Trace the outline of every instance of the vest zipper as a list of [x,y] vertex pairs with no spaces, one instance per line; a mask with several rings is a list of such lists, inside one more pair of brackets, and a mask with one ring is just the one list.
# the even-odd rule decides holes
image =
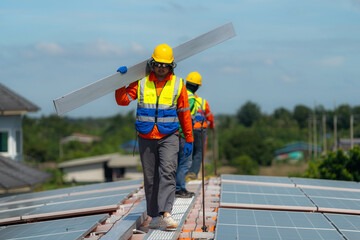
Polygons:
[[155,115],[155,124],[157,124],[158,110],[158,108],[159,96],[157,96],[156,108]]
[[[157,95],[156,107],[155,116],[155,124],[157,124],[158,111],[159,99],[162,92],[162,91],[167,83],[169,81],[166,81],[166,82],[162,88],[159,95]],[[155,81],[154,80],[155,90],[157,94],[157,90]]]

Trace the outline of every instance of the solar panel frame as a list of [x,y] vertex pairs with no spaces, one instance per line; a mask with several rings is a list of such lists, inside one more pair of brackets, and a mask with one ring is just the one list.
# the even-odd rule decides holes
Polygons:
[[[119,204],[141,186],[133,183],[142,183],[142,180],[129,180],[131,181],[109,183],[105,188],[104,184],[99,184],[76,187],[78,192],[70,188],[65,190],[70,194],[57,194],[63,191],[55,191],[57,195],[52,196],[47,194],[35,194],[27,195],[31,198],[24,198],[27,201],[15,201],[15,203],[9,202],[5,205],[0,205],[0,225],[37,219],[52,218],[63,216],[78,215],[88,213],[95,213],[116,210]],[[16,194],[14,199],[23,199],[23,195],[18,197]],[[103,199],[115,198],[111,201]],[[98,204],[92,203],[98,201],[100,202]],[[45,199],[38,196],[45,196]],[[11,200],[8,197],[6,201]],[[83,202],[82,204],[78,204],[78,202]],[[132,185],[125,185],[129,183]],[[57,206],[59,209],[55,210]],[[88,206],[85,204],[91,204]]]
[[72,195],[64,196],[57,198],[38,199],[36,200],[25,202],[17,203],[10,205],[6,205],[0,206],[0,212],[7,211],[9,211],[17,209],[22,209],[32,207],[39,207],[47,205],[53,203],[58,203],[71,201],[85,199],[89,199],[103,197],[110,195],[121,194],[129,194],[129,192],[133,192],[136,188],[126,188],[128,189],[124,189],[113,191],[99,192],[95,192],[79,195]]
[[221,182],[224,183],[239,183],[243,184],[262,185],[275,186],[290,187],[294,187],[295,185],[291,180],[290,178],[286,177],[279,177],[267,176],[247,175],[240,175],[222,174],[221,177]]
[[14,225],[3,227],[0,231],[0,239],[4,240],[17,239],[24,239],[49,240],[47,239],[56,240],[74,240],[81,239],[91,232],[99,223],[104,221],[110,215],[106,214],[102,214],[100,215],[96,215],[63,219],[54,220],[42,222],[31,223]]
[[345,237],[349,240],[356,240],[360,239],[360,216],[358,215],[351,215],[339,214],[325,213],[324,215],[334,224]]
[[297,212],[275,211],[252,210],[240,209],[224,209],[220,208],[218,214],[215,236],[216,240],[243,239],[314,239],[344,239],[331,224],[322,214],[318,213]]
[[333,190],[325,189],[305,188],[301,190],[305,193],[305,194],[311,198],[311,197],[326,198],[341,199],[356,200],[360,200],[360,192],[354,191]]
[[136,180],[126,180],[113,182],[93,184],[59,189],[40,192],[32,193],[20,194],[8,197],[0,198],[0,206],[26,202],[46,199],[50,199],[64,197],[71,195],[77,195],[86,194],[94,192],[100,192],[111,191],[130,188],[139,187],[142,185],[142,179],[138,179]]
[[37,206],[33,206],[35,207],[30,208],[14,209],[16,210],[6,211],[0,212],[0,223],[1,225],[13,223],[17,222],[21,222],[22,220],[21,216],[24,215],[25,215],[34,210],[38,207]]
[[317,207],[305,196],[275,195],[253,195],[250,193],[221,193],[220,200],[220,207],[250,208],[257,209],[287,210],[300,211],[317,211]]
[[300,178],[292,177],[291,179],[295,184],[297,187],[304,188],[324,189],[333,190],[351,191],[356,192],[360,192],[360,185],[358,182],[350,181],[330,180],[324,179],[320,179]]
[[274,209],[283,210],[306,211],[315,211],[318,209],[299,188],[293,187],[269,186],[263,186],[240,184],[222,183],[221,187],[220,202],[221,207],[253,208],[256,209]]
[[293,187],[270,186],[258,185],[238,184],[232,183],[222,183],[221,186],[221,191],[224,192],[245,193],[263,194],[282,195],[293,195],[304,196],[304,194],[300,189],[293,186]]
[[311,200],[317,205],[318,209],[319,212],[330,213],[339,213],[356,214],[360,214],[360,200],[339,199],[329,198],[311,197]]
[[50,203],[41,207],[37,208],[25,215],[21,216],[21,219],[29,221],[29,220],[49,218],[60,217],[72,215],[85,214],[116,210],[123,200],[129,194],[115,194],[100,198],[90,199],[85,200],[83,199],[70,201]]

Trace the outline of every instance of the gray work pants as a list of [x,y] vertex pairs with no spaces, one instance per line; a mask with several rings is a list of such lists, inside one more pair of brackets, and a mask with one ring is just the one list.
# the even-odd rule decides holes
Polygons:
[[147,214],[152,217],[158,217],[160,212],[171,212],[174,202],[176,185],[175,176],[176,175],[179,146],[179,137],[178,133],[174,133],[161,139],[146,139],[139,136],[139,149],[143,170],[144,180],[144,184],[147,206]]

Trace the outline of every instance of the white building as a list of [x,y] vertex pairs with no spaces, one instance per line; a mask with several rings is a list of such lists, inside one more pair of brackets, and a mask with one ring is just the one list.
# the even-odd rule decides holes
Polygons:
[[30,102],[16,93],[4,86],[5,85],[0,84],[0,155],[18,161],[22,161],[23,148],[22,135],[22,117],[24,113],[31,112],[35,112],[39,110],[39,107]]
[[59,164],[58,166],[64,174],[64,180],[68,182],[90,183],[99,182],[107,182],[114,181],[122,179],[138,179],[143,177],[141,170],[139,172],[139,168],[141,165],[139,156],[125,155],[120,155],[118,152],[113,154],[109,154],[78,159],[70,160]]

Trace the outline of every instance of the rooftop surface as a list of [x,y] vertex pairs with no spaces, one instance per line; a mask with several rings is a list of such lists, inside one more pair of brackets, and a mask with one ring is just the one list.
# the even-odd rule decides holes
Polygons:
[[38,111],[39,107],[32,103],[13,91],[6,87],[2,84],[0,82],[0,114],[4,114],[5,115],[13,113],[32,112]]
[[0,157],[0,193],[5,191],[10,191],[14,189],[28,187],[30,188],[47,180],[52,176],[48,173],[33,167],[17,161],[1,156]]
[[[142,184],[142,180],[132,180],[90,185],[51,191],[0,198],[0,239],[63,239],[65,233],[68,239],[104,240],[109,239],[224,239],[346,239],[360,239],[360,184],[356,182],[298,178],[237,175],[223,175],[219,177],[207,179],[203,187],[201,180],[187,181],[187,188],[197,194],[191,198],[176,198],[172,214],[174,218],[180,223],[178,228],[173,230],[149,229],[148,225],[151,219],[146,214],[146,206]],[[76,222],[82,223],[81,228]]]

